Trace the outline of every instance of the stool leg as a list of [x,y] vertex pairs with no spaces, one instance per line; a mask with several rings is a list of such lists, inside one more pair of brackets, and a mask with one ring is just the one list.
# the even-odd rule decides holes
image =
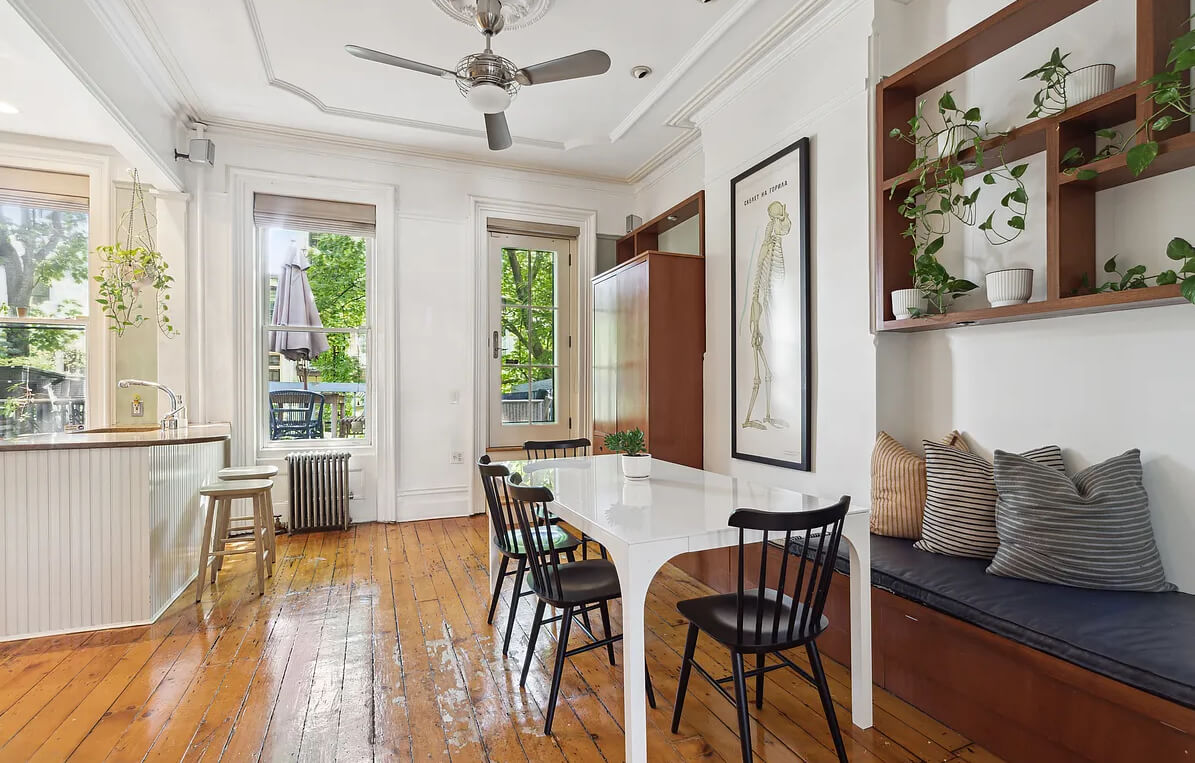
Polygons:
[[266,518],[267,510],[266,506],[268,499],[267,494],[264,493],[254,498],[255,508],[255,533],[262,537],[266,556],[268,556],[266,570],[267,576],[272,578],[274,569],[275,555],[270,546],[269,539],[272,534],[267,528]]
[[254,554],[257,575],[259,596],[263,596],[265,592],[265,580],[266,554],[264,540],[261,530],[261,509],[262,501],[260,496],[255,496],[253,501],[255,519],[253,532],[255,548]]
[[[220,497],[216,499],[217,506],[215,532],[213,539],[214,551],[220,552],[225,551],[228,534],[229,519],[231,508],[231,499]],[[217,574],[221,569],[224,556],[216,556],[210,567],[210,583],[215,585]]]
[[267,538],[272,568],[277,559],[277,543],[274,525],[272,493],[272,488],[267,490],[264,499],[265,519],[267,534]]
[[206,581],[211,543],[215,509],[215,501],[207,496],[200,496],[201,506],[205,507],[205,522],[202,536],[200,540],[199,568],[196,583],[196,603],[200,602]]

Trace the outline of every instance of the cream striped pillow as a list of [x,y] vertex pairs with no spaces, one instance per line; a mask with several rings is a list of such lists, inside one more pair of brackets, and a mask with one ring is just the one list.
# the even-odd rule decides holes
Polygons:
[[[920,540],[923,514],[927,493],[927,481],[925,461],[907,449],[885,432],[880,432],[873,451],[872,462],[872,488],[870,522],[871,533],[879,535]],[[956,431],[941,440],[942,444],[966,452],[970,452],[960,433]]]

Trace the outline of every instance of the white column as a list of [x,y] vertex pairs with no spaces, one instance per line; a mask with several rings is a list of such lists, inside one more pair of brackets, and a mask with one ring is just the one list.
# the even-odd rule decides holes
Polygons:
[[187,210],[189,195],[180,193],[157,192],[156,197],[156,239],[157,247],[169,265],[169,272],[175,279],[171,287],[169,316],[177,336],[167,337],[157,332],[157,381],[181,393],[188,408],[188,418],[195,420],[191,415],[192,393],[198,382],[191,377],[191,359],[194,348],[188,321],[188,244]]

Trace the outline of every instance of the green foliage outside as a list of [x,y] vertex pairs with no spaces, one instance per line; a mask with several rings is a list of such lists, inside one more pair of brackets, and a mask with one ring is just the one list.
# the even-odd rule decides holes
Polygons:
[[502,253],[501,282],[502,309],[501,328],[503,341],[502,394],[525,390],[529,383],[553,379],[554,369],[532,367],[555,365],[556,253],[521,249],[504,249]]
[[[360,327],[366,324],[366,239],[346,235],[311,233],[309,241],[310,268],[306,272],[324,327]],[[328,334],[329,350],[312,361],[312,367],[322,383],[365,383],[364,372],[360,359],[349,355],[350,334]]]

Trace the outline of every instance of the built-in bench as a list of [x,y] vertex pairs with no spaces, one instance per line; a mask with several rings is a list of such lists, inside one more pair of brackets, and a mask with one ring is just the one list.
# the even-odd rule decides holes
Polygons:
[[[1178,593],[1161,594],[1091,591],[986,575],[984,561],[943,556],[913,550],[911,541],[872,536],[874,667],[876,683],[999,755],[1013,761],[1195,761],[1195,596]],[[849,665],[849,562],[844,544],[827,612],[833,625],[819,642],[827,655]],[[769,575],[779,568],[781,548],[769,547]]]

